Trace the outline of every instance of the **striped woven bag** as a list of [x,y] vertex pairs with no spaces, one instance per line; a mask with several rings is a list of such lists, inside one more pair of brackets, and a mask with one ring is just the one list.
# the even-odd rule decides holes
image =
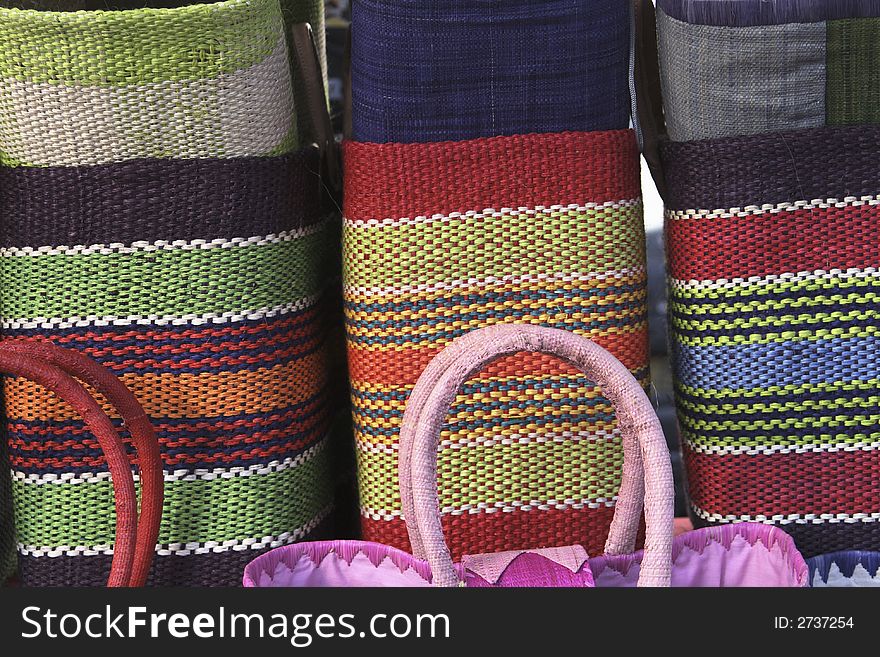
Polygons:
[[[660,141],[666,188],[666,225],[670,294],[670,318],[678,410],[693,516],[701,526],[749,520],[777,524],[792,534],[805,557],[840,550],[876,548],[880,536],[880,400],[880,350],[877,343],[880,314],[880,127],[868,124],[838,127],[842,117],[830,111],[839,90],[828,76],[829,113],[818,127],[691,141]],[[815,11],[821,3],[776,2],[774,18],[798,27],[823,17],[812,14],[794,20],[798,11]],[[730,7],[758,3],[727,2],[727,13],[693,12],[694,20],[757,20],[763,15],[732,11]],[[826,3],[829,37],[838,27],[840,4]],[[836,57],[829,41],[828,58]],[[677,3],[661,0],[660,8]],[[667,103],[667,116],[676,110]]]
[[[237,585],[243,564],[265,549],[319,534],[325,528],[333,504],[326,437],[330,422],[326,317],[336,226],[322,205],[317,151],[301,148],[283,13],[279,0],[229,0],[214,3],[156,2],[157,8],[76,12],[24,11],[10,6],[0,9],[0,263],[0,326],[4,336],[52,342],[83,351],[108,367],[134,392],[156,426],[164,462],[165,504],[150,582],[180,585]],[[103,455],[72,411],[30,381],[10,376],[3,384],[19,575],[25,585],[101,584],[113,552],[113,496]],[[68,509],[82,510],[79,522],[68,522]]]
[[[397,484],[399,433],[406,400],[423,369],[444,346],[469,330],[504,322],[530,323],[571,330],[606,347],[647,385],[644,237],[636,140],[628,126],[629,15],[619,0],[585,3],[574,0],[491,2],[360,1],[353,6],[352,57],[352,138],[345,145],[344,286],[363,536],[368,540],[408,549]],[[592,553],[602,552],[620,481],[622,449],[612,405],[581,372],[548,355],[524,353],[497,360],[464,386],[443,429],[438,473],[444,529],[453,555],[579,543],[589,536]]]

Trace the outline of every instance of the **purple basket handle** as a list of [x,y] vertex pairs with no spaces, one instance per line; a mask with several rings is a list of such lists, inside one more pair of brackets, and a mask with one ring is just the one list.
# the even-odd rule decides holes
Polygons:
[[627,369],[608,352],[589,340],[566,331],[522,324],[495,326],[474,331],[454,341],[431,362],[420,377],[408,400],[401,428],[399,474],[403,511],[414,555],[431,563],[435,586],[457,586],[461,583],[442,533],[436,477],[437,452],[441,429],[449,409],[462,384],[499,357],[521,352],[537,352],[556,356],[580,369],[597,384],[616,409],[624,446],[624,471],[619,497],[606,547],[606,554],[633,553],[640,516],[644,507],[647,530],[645,555],[641,567],[639,586],[669,586],[671,575],[674,489],[668,450],[659,421],[643,389]]

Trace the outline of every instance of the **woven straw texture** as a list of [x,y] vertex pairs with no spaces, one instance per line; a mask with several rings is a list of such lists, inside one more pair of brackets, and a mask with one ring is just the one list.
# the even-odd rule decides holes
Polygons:
[[811,23],[843,18],[866,17],[880,17],[880,0],[657,0],[656,4],[666,14],[681,21],[694,24],[726,26],[755,26],[794,23]]
[[880,2],[829,0],[779,0],[771,3],[760,0],[659,0],[657,16],[658,45],[667,129],[672,141],[710,139],[816,127],[880,123]]
[[678,409],[694,517],[705,524],[750,520],[776,523],[792,534],[806,556],[843,549],[869,549],[880,541],[880,355],[877,332],[880,311],[880,127],[828,128],[684,144],[667,143],[663,151],[669,189],[666,231],[670,280],[670,311]]
[[30,166],[68,166],[105,163],[138,158],[195,158],[275,155],[290,151],[297,145],[290,71],[279,0],[230,0],[219,3],[168,9],[96,12],[31,12],[0,8],[0,164]]
[[833,21],[828,23],[828,124],[833,125],[850,125],[862,123],[880,123],[880,18]]
[[826,25],[822,23],[736,27],[687,24],[658,11],[657,15],[661,80],[668,134],[673,141],[685,141],[761,133],[769,131],[816,127],[826,124]]
[[[106,365],[134,392],[157,428],[165,469],[165,506],[151,582],[166,585],[236,585],[244,564],[265,549],[321,534],[333,504],[327,442],[330,420],[326,318],[338,227],[321,204],[317,152],[295,151],[293,99],[281,8],[277,0],[237,0],[171,9],[83,13],[0,12],[4,121],[0,145],[7,168],[0,170],[0,325],[4,335],[75,347]],[[113,497],[105,462],[92,437],[67,407],[24,379],[8,378],[3,383],[20,579],[27,585],[93,585],[105,580],[113,544]],[[29,39],[28,58],[12,57],[24,38]],[[158,49],[164,57],[145,57]]]
[[[366,539],[408,549],[397,483],[399,429],[406,400],[421,372],[442,347],[469,330],[503,322],[531,323],[572,330],[610,350],[645,385],[647,381],[644,237],[635,138],[630,130],[594,133],[541,134],[425,144],[369,144],[348,142],[345,147],[344,287],[363,531]],[[526,353],[499,359],[463,386],[444,427],[438,464],[444,529],[454,555],[583,542],[594,554],[602,551],[620,481],[622,450],[613,409],[595,385],[575,369],[552,357]]]
[[630,53],[628,3],[617,0],[544,0],[538,3],[531,0],[433,0],[360,0],[352,5],[352,138],[364,142],[415,142],[457,140],[524,133],[624,129],[629,125],[630,104],[627,72]]

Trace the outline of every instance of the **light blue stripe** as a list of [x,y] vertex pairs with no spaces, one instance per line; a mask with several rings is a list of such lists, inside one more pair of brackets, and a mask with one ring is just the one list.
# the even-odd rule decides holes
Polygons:
[[673,353],[678,380],[682,384],[695,387],[714,389],[764,388],[773,386],[800,385],[840,381],[868,380],[880,377],[880,338],[868,337],[847,339],[807,340],[765,344],[691,347],[673,343]]

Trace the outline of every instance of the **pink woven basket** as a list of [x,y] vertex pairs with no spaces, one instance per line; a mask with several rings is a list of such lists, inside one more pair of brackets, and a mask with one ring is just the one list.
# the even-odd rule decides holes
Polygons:
[[[399,478],[403,510],[413,554],[380,544],[360,541],[329,541],[297,544],[278,548],[252,561],[244,571],[245,587],[325,586],[466,586],[470,587],[555,586],[724,586],[806,586],[807,566],[788,535],[770,525],[740,524],[693,531],[673,539],[673,483],[668,451],[658,418],[641,386],[623,365],[603,349],[587,339],[565,331],[517,324],[493,326],[470,333],[448,345],[423,372],[408,401],[401,431]],[[599,385],[616,410],[624,446],[624,471],[613,521],[603,556],[590,560],[581,546],[465,556],[459,564],[454,564],[442,532],[436,477],[437,452],[442,424],[461,384],[498,357],[526,351],[554,355],[579,368]],[[645,550],[635,552],[636,537],[642,513],[646,523]]]

